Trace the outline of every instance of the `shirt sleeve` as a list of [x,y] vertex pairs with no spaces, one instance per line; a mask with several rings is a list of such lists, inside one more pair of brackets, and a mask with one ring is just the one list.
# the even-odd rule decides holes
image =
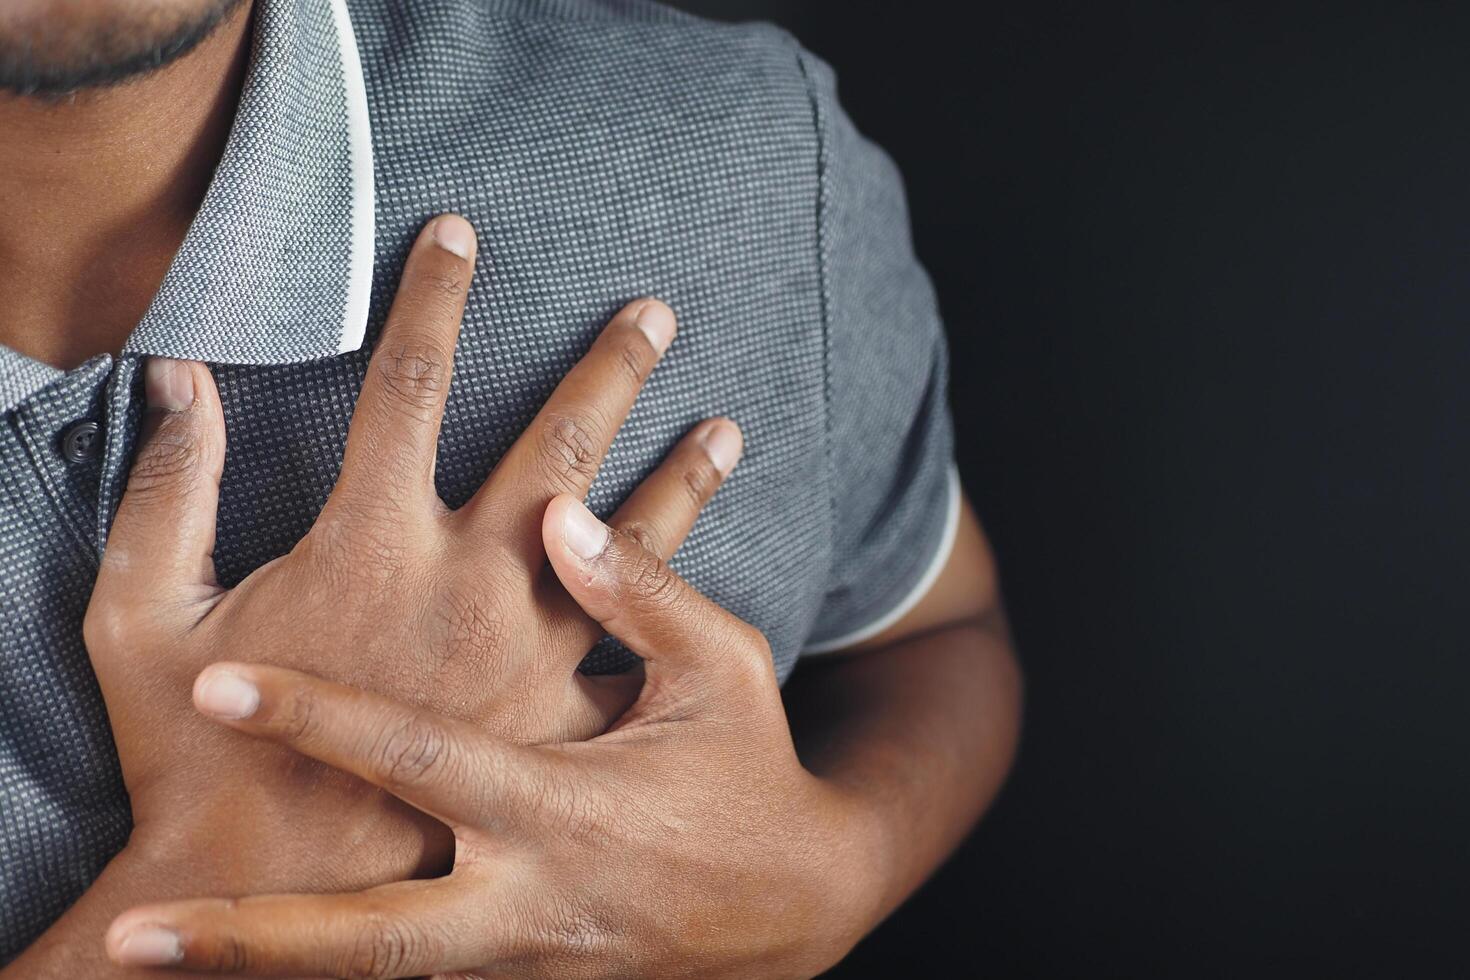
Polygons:
[[953,454],[953,425],[948,405],[948,350],[933,288],[913,250],[903,181],[891,158],[859,133],[836,99],[836,79],[829,65],[802,51],[802,65],[811,84],[820,138],[819,228],[826,299],[828,445],[834,534],[832,564],[822,603],[802,653],[813,654],[837,651],[881,633],[916,605],[937,578],[949,555],[958,525],[961,491]]

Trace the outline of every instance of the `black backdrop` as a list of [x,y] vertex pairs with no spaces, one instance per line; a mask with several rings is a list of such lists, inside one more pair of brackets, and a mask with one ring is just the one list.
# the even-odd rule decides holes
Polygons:
[[898,160],[908,179],[917,247],[938,285],[954,356],[953,402],[965,483],[997,547],[1030,691],[1022,757],[1005,795],[957,859],[834,974],[838,976],[1133,977],[1426,977],[1470,975],[1470,826],[1465,617],[1470,545],[1461,506],[1470,490],[1470,200],[1470,9],[1452,4],[1039,3],[689,0],[679,5],[713,17],[777,20],[838,68],[848,110]]

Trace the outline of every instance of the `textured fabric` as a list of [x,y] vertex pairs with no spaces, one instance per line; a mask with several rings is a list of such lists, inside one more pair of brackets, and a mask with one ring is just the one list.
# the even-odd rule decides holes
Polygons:
[[902,181],[892,161],[875,145],[863,139],[836,101],[836,78],[828,65],[806,53],[801,60],[815,87],[822,162],[820,199],[822,267],[828,299],[827,413],[834,499],[833,558],[824,600],[807,642],[811,645],[846,635],[895,605],[934,560],[946,513],[957,509],[957,494],[944,494],[953,459],[953,432],[947,414],[948,354],[930,281],[913,257]]
[[37,391],[62,377],[63,372],[56,368],[25,357],[0,344],[0,412],[8,412]]
[[[659,295],[677,310],[682,328],[620,433],[587,501],[605,518],[697,421],[724,413],[742,424],[748,451],[672,563],[695,587],[765,632],[783,681],[801,654],[881,620],[942,560],[954,511],[945,350],[933,297],[908,243],[901,182],[888,159],[859,136],[837,104],[831,71],[775,27],[713,25],[650,3],[583,0],[349,0],[362,78],[343,57],[329,0],[258,0],[254,60],[229,145],[200,213],[155,302],[122,353],[62,373],[0,350],[0,712],[0,962],[12,957],[73,901],[127,837],[129,809],[79,627],[139,428],[141,355],[168,354],[212,361],[230,441],[222,484],[216,563],[226,584],[288,550],[311,525],[338,473],[348,420],[410,241],[432,214],[454,209],[475,223],[482,243],[439,448],[438,489],[451,506],[465,502],[615,310],[638,295]],[[354,91],[365,94],[377,206],[370,222],[351,211],[364,197],[353,140]],[[365,226],[375,229],[370,302],[355,324],[351,258]],[[102,454],[79,464],[62,457],[63,433],[82,418],[103,424]],[[585,670],[620,670],[632,655],[611,637],[590,651]],[[354,331],[366,331],[362,350],[335,354]]]
[[351,239],[351,155],[346,91],[331,9],[326,2],[264,3],[255,11],[252,60],[227,146],[197,217],[152,306],[123,349],[125,353],[197,358],[213,362],[268,363],[339,354],[346,305]]

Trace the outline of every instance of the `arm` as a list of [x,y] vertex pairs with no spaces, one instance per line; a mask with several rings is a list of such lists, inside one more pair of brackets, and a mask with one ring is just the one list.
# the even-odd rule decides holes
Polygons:
[[1015,753],[1021,714],[1021,675],[1014,657],[1001,603],[994,563],[974,512],[965,500],[954,548],[942,574],[920,603],[888,631],[846,652],[806,658],[785,689],[785,700],[802,761],[817,775],[847,786],[872,808],[883,835],[883,894],[875,918],[860,931],[866,932],[918,887],[962,839],[999,790]]
[[[832,560],[811,638],[813,650],[824,650],[895,606],[897,587],[918,581],[931,556],[917,553],[949,512],[948,490],[956,434],[948,409],[949,358],[946,333],[932,284],[915,254],[902,175],[889,155],[863,136],[838,99],[835,71],[804,50],[799,55],[815,104],[823,186],[818,212],[826,295],[829,455],[833,491]],[[881,634],[834,653],[808,653],[786,686],[785,701],[802,761],[816,773],[852,789],[879,826],[886,860],[879,917],[891,911],[954,847],[998,789],[1014,753],[1019,722],[1020,683],[1001,606],[994,563],[975,515],[961,495],[956,536],[942,572],[915,607]]]
[[[629,536],[601,527],[574,498],[559,497],[547,510],[543,536],[553,569],[580,606],[646,659],[646,682],[639,700],[608,734],[586,742],[522,749],[450,719],[295,672],[244,664],[217,664],[201,675],[201,683],[226,671],[259,691],[253,713],[218,720],[346,770],[439,817],[456,830],[456,866],[450,877],[351,894],[261,896],[234,902],[206,899],[132,909],[111,925],[108,948],[122,961],[254,975],[352,975],[392,977],[462,973],[540,977],[583,975],[807,977],[832,966],[942,859],[995,791],[1014,747],[1017,683],[997,619],[943,604],[945,594],[972,595],[978,535],[974,520],[937,593],[866,652],[833,666],[809,693],[836,698],[828,711],[806,715],[808,769],[799,762],[761,634],[698,594]],[[161,928],[177,945],[179,957],[166,962],[127,955],[131,938]],[[932,632],[910,638],[905,631],[936,616]]]
[[[311,532],[291,553],[262,567],[233,589],[219,587],[212,569],[216,495],[226,446],[222,412],[210,372],[203,365],[152,359],[144,366],[148,416],[83,628],[108,711],[135,822],[130,841],[76,905],[0,977],[110,977],[123,971],[106,961],[101,941],[107,922],[128,905],[187,894],[356,888],[447,870],[454,842],[448,828],[367,785],[237,737],[204,721],[189,703],[189,687],[200,666],[225,655],[255,661],[309,662],[323,675],[371,686],[393,684],[397,694],[525,743],[596,735],[637,696],[637,677],[585,679],[575,667],[603,631],[557,590],[531,587],[544,565],[538,523],[546,502],[569,486],[584,496],[613,437],[677,325],[661,303],[636,302],[614,320],[557,389],[469,505],[451,513],[433,491],[433,457],[474,244],[468,224],[443,218],[433,221],[411,254],[354,415],[340,482]],[[693,429],[614,514],[611,521],[661,555],[672,555],[741,453],[740,430],[729,422],[711,422]],[[167,956],[168,949],[140,939],[133,952]],[[439,234],[456,226],[465,238],[452,249]]]
[[[915,581],[915,542],[930,540],[940,508],[948,515],[947,484],[955,439],[947,398],[949,363],[946,336],[931,283],[913,251],[903,179],[891,158],[861,134],[837,98],[835,72],[819,59],[803,51],[799,57],[815,98],[824,182],[818,208],[827,291],[829,448],[833,487],[833,555],[825,600],[812,633],[818,650],[894,606],[894,575]],[[807,654],[785,689],[785,701],[801,759],[816,775],[849,789],[876,827],[880,898],[862,932],[893,910],[950,852],[997,792],[1014,755],[1020,712],[1020,681],[1002,611],[994,563],[975,515],[961,495],[956,537],[942,572],[915,607],[881,634],[834,653]]]

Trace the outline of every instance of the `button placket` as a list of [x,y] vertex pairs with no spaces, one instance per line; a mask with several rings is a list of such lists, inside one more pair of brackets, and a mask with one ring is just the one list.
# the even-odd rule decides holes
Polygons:
[[143,408],[141,373],[142,360],[139,356],[125,353],[117,362],[105,387],[104,396],[107,411],[106,426],[102,440],[101,469],[98,484],[98,498],[91,532],[98,556],[104,549],[113,518],[125,487],[131,456],[140,430]]
[[14,414],[15,429],[30,456],[34,471],[53,509],[58,513],[69,532],[95,557],[94,532],[102,456],[105,441],[103,396],[113,359],[104,354],[76,368],[17,407]]

